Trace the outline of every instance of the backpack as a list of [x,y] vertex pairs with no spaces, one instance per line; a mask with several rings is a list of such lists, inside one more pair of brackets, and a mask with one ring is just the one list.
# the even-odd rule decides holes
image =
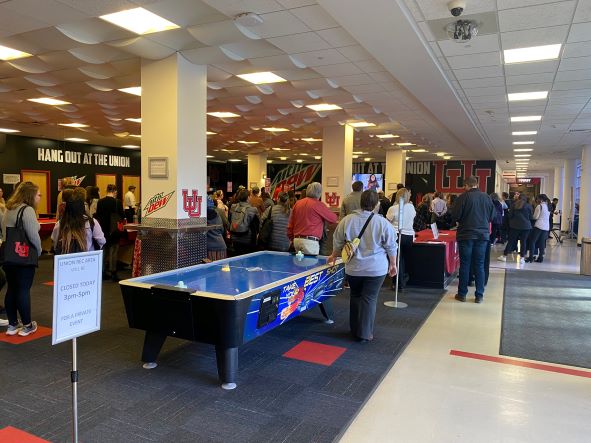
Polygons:
[[231,218],[230,231],[231,233],[244,234],[249,232],[250,228],[250,223],[249,216],[244,206],[239,206],[235,209],[233,209]]
[[263,222],[260,229],[258,238],[260,246],[266,246],[270,244],[271,237],[273,230],[273,221],[270,213],[269,215]]

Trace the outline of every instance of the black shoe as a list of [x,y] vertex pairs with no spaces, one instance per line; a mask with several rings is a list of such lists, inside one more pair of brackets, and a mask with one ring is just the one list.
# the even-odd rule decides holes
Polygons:
[[540,263],[544,262],[543,261],[543,256],[539,256],[535,261],[535,262]]
[[455,297],[455,299],[461,302],[465,302],[466,301],[466,297],[464,296],[462,296],[458,294],[456,294]]
[[478,303],[479,304],[483,302],[483,297],[476,297],[475,299],[475,303]]
[[532,263],[534,261],[533,257],[527,257],[529,258],[525,258],[525,262],[528,263]]

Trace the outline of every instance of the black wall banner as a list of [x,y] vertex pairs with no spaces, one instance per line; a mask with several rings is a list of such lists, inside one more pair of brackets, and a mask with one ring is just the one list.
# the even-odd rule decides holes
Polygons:
[[480,190],[489,194],[495,191],[495,178],[496,162],[487,160],[451,160],[447,161],[443,160],[441,161],[409,161],[406,165],[406,180],[405,185],[411,189],[414,201],[418,204],[426,193],[437,191],[447,194],[460,194],[464,192],[463,186],[465,177],[473,175],[478,177]]
[[[50,175],[51,208],[55,207],[58,191],[58,184],[61,179],[67,177],[76,177],[81,180],[78,184],[83,187],[96,184],[96,174],[116,174],[119,188],[122,175],[140,176],[141,170],[140,152],[136,151],[52,140],[9,135],[6,138],[4,148],[0,147],[0,174],[20,174],[22,170],[33,171],[48,171]],[[1,183],[6,195],[12,191],[12,186]]]

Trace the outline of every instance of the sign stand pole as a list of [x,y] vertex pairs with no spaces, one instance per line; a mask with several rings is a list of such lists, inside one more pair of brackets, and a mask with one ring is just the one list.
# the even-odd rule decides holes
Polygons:
[[[401,197],[399,200],[399,207],[398,230],[398,242],[397,267],[398,272],[399,271],[401,251],[400,244],[401,246],[401,225],[403,213],[403,209],[404,199]],[[398,301],[398,286],[400,274],[401,273],[397,272],[396,278],[395,297],[395,301],[388,301],[384,302],[385,306],[393,308],[407,308],[408,304]]]
[[78,443],[78,415],[77,392],[78,375],[77,364],[77,339],[75,336],[72,340],[72,369],[71,373],[72,391],[72,407],[73,429],[73,442]]

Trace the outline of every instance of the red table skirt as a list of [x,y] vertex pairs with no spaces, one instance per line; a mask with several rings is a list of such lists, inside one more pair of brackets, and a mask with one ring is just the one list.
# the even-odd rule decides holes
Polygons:
[[40,224],[40,228],[39,233],[41,238],[45,238],[50,237],[52,233],[55,225],[57,221],[56,219],[37,219]]
[[416,234],[415,243],[438,243],[445,244],[446,251],[445,252],[445,267],[446,273],[451,274],[455,273],[459,268],[459,251],[456,239],[456,231],[440,231],[438,240],[434,239],[432,231],[429,229],[420,231]]

